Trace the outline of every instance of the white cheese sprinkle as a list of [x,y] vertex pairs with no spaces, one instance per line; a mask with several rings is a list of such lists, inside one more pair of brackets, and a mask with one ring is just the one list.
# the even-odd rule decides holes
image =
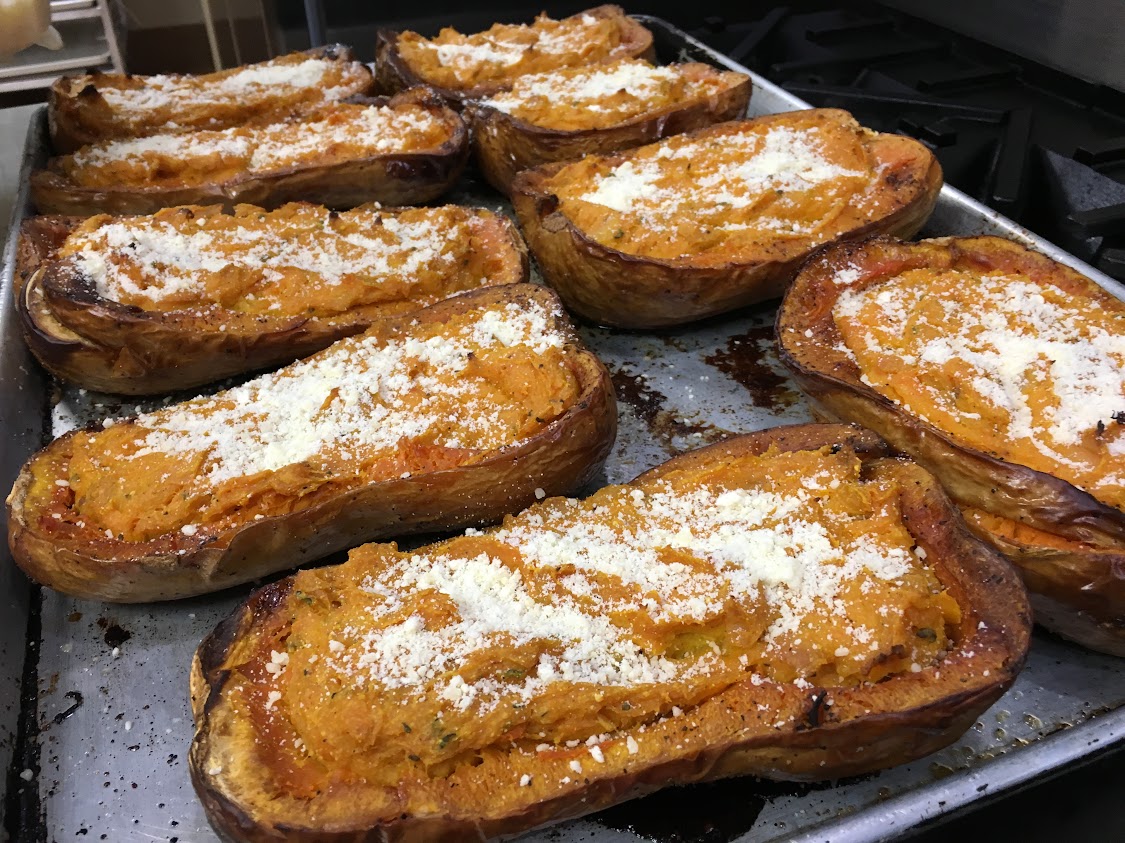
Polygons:
[[[503,309],[480,310],[458,336],[387,341],[367,335],[341,341],[324,353],[213,396],[201,398],[135,418],[141,434],[133,459],[153,454],[205,454],[205,461],[197,482],[200,489],[212,489],[229,480],[272,471],[309,460],[332,447],[359,454],[394,449],[400,442],[431,435],[438,446],[461,447],[455,431],[473,431],[481,448],[493,449],[509,445],[511,433],[495,423],[494,410],[482,402],[474,378],[462,376],[473,354],[499,353],[504,347],[525,346],[539,352],[563,346],[564,336],[551,326],[548,312],[537,306],[522,307],[513,303]],[[402,393],[427,395],[419,406],[403,403]],[[197,527],[185,524],[181,532],[193,536]]]
[[[912,563],[908,548],[878,546],[863,534],[842,548],[834,546],[822,524],[803,520],[799,514],[809,501],[805,492],[787,497],[759,490],[700,488],[687,493],[656,485],[640,496],[627,487],[614,492],[615,506],[633,510],[626,521],[634,526],[620,532],[575,514],[580,503],[571,501],[541,512],[530,511],[490,535],[519,554],[525,567],[573,572],[560,577],[548,603],[530,589],[520,570],[485,552],[469,559],[421,550],[366,578],[359,587],[374,598],[369,631],[358,630],[357,644],[346,653],[332,645],[334,670],[345,676],[418,695],[431,688],[455,710],[495,705],[501,697],[529,701],[556,681],[630,687],[681,680],[710,669],[721,656],[719,647],[689,661],[641,652],[627,632],[612,621],[614,611],[642,611],[655,622],[704,623],[722,613],[730,594],[764,594],[778,615],[763,637],[767,645],[797,630],[812,611],[844,612],[839,596],[844,585],[862,576],[889,581],[905,575]],[[535,646],[535,642],[553,641],[518,682],[501,683],[490,677],[470,682],[456,671],[475,653],[503,640],[505,647]],[[381,619],[402,612],[408,598],[423,591],[441,594],[456,611],[433,628],[417,613],[385,626]],[[658,549],[686,546],[692,555],[711,564],[711,573],[665,558]],[[598,597],[598,577],[628,585],[628,596],[611,603]],[[602,736],[591,736],[586,746],[601,744]],[[690,537],[681,534],[684,523],[692,523]],[[683,710],[674,705],[670,714],[682,717]]]
[[465,224],[438,226],[426,218],[401,220],[400,216],[364,207],[339,214],[354,231],[342,232],[332,225],[330,212],[325,209],[302,210],[296,218],[277,226],[237,217],[212,218],[212,224],[188,229],[148,217],[126,218],[105,223],[88,232],[76,233],[68,239],[61,254],[74,261],[80,274],[92,280],[99,297],[118,302],[125,296],[142,297],[154,302],[185,294],[207,302],[212,281],[238,271],[241,284],[258,279],[259,297],[269,300],[286,274],[301,273],[307,285],[332,287],[356,278],[366,284],[411,284],[418,276],[447,275],[456,268],[449,246],[465,236]]

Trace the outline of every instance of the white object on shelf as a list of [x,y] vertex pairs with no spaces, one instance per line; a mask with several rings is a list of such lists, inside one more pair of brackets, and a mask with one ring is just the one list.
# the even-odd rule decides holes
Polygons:
[[58,34],[51,25],[51,12],[48,0],[0,0],[0,56],[14,55],[27,48],[36,44],[55,50],[62,45]]
[[125,72],[121,46],[121,34],[115,13],[116,0],[51,0],[50,5],[51,22],[62,36],[63,44],[59,50],[51,51],[36,45],[0,62],[0,93],[49,87],[56,77],[67,72],[89,70]]

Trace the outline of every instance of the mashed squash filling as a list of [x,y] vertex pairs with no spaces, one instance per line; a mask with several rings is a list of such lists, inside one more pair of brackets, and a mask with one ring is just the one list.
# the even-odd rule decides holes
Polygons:
[[450,124],[433,116],[427,108],[418,104],[372,105],[336,103],[295,119],[258,125],[242,125],[220,130],[204,130],[90,144],[71,154],[53,160],[69,180],[81,187],[164,189],[223,183],[250,175],[268,175],[294,168],[325,166],[387,154],[434,150],[451,138]]
[[833,310],[835,324],[862,374],[862,381],[909,412],[973,448],[1061,478],[1085,490],[1112,507],[1125,508],[1125,305],[1114,301],[1091,309],[1053,285],[999,272],[951,269],[912,269],[841,294]]
[[101,214],[82,223],[59,249],[59,258],[69,259],[102,298],[151,311],[224,310],[271,318],[330,317],[375,304],[385,311],[412,309],[511,275],[515,252],[503,239],[496,216],[488,212],[454,206],[407,209],[389,214],[373,204],[338,213],[313,204],[293,203],[269,212],[250,205],[238,206],[234,214],[223,214],[218,206],[170,208],[149,216],[119,218]]
[[779,118],[724,124],[702,132],[678,136],[613,157],[591,156],[568,165],[548,179],[544,189],[558,197],[560,209],[578,230],[604,246],[632,255],[695,266],[713,266],[757,260],[785,260],[892,211],[890,192],[878,190],[880,173],[865,145],[864,130],[844,112],[815,111],[789,114]]
[[556,21],[541,13],[531,25],[495,24],[486,32],[464,35],[451,28],[443,28],[437,37],[429,40],[414,32],[404,32],[398,37],[397,48],[401,57],[414,72],[428,83],[451,90],[469,89],[479,85],[509,82],[523,75],[595,63],[620,55],[624,48],[620,22],[616,19],[583,14]]
[[951,646],[948,631],[961,616],[902,521],[895,470],[861,473],[860,459],[848,448],[825,449],[738,457],[710,467],[680,470],[642,485],[608,486],[584,501],[551,498],[498,527],[405,553],[388,544],[365,545],[340,566],[300,572],[267,630],[230,659],[234,674],[224,694],[254,725],[257,751],[288,792],[309,795],[357,779],[394,788],[401,780],[442,779],[493,755],[571,752],[572,765],[598,765],[601,744],[633,742],[615,734],[674,716],[740,682],[849,686],[933,666]]
[[103,529],[109,537],[140,542],[170,535],[202,538],[250,520],[306,509],[324,499],[367,484],[476,462],[502,448],[530,438],[573,405],[581,386],[565,355],[565,337],[543,307],[509,304],[503,310],[471,309],[444,322],[422,323],[388,338],[370,333],[341,341],[320,354],[234,388],[70,438],[62,480],[39,493],[57,497],[55,511],[42,519],[49,529],[65,529],[67,524]]
[[358,63],[344,62],[328,57],[315,57],[294,53],[263,62],[202,75],[100,75],[93,78],[97,93],[117,125],[134,129],[138,135],[158,126],[177,131],[187,128],[243,123],[282,111],[304,110],[360,93],[370,86],[370,77]]
[[729,89],[746,78],[740,74],[720,74],[703,65],[673,65],[657,67],[639,59],[624,59],[615,62],[520,77],[509,90],[482,101],[483,105],[496,109],[534,126],[560,131],[572,131],[610,127],[641,117],[675,108],[682,109]]

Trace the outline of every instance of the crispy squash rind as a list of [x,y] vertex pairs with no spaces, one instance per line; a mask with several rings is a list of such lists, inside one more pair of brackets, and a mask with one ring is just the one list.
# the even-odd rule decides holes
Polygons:
[[[257,591],[201,644],[191,670],[191,692],[197,728],[189,758],[192,781],[214,827],[227,840],[263,842],[282,838],[300,843],[342,843],[346,841],[427,841],[509,836],[542,824],[580,816],[669,785],[750,774],[785,780],[816,780],[858,774],[920,757],[951,743],[1010,685],[1024,662],[1031,634],[1027,596],[1019,577],[1000,556],[972,537],[933,478],[918,467],[896,459],[894,465],[914,479],[903,491],[903,516],[964,613],[955,634],[956,647],[940,665],[853,689],[798,688],[792,685],[739,683],[675,720],[675,740],[655,750],[644,739],[628,768],[607,765],[605,774],[583,772],[584,783],[560,794],[537,797],[537,779],[557,781],[554,769],[528,768],[533,775],[530,787],[493,783],[482,803],[474,791],[459,814],[403,815],[380,818],[364,816],[362,794],[353,793],[333,811],[265,791],[259,781],[242,781],[216,761],[239,751],[237,721],[223,697],[226,659],[253,641],[256,631],[283,613],[292,580],[285,579]],[[887,460],[888,447],[869,431],[838,425],[804,425],[752,433],[678,457],[641,476],[651,480],[666,472],[743,453],[762,453],[772,445],[786,451],[846,442],[871,467]],[[307,818],[314,813],[332,821],[314,828]],[[778,719],[794,717],[792,724],[776,729]]]
[[176,205],[220,205],[229,211],[239,204],[252,204],[271,209],[292,201],[306,201],[342,209],[373,201],[388,205],[425,204],[452,188],[465,166],[469,152],[469,131],[457,113],[443,105],[441,99],[429,88],[415,88],[390,97],[360,98],[352,101],[379,106],[412,103],[423,106],[449,128],[450,137],[437,148],[426,151],[382,154],[316,167],[293,167],[261,175],[245,175],[225,182],[178,188],[86,188],[74,184],[48,162],[47,169],[33,171],[30,181],[31,198],[39,212],[88,216],[98,213],[123,214],[145,214]]
[[[106,537],[91,526],[76,540],[54,538],[40,528],[41,513],[27,508],[27,497],[34,478],[53,472],[73,433],[64,435],[36,454],[24,465],[7,500],[9,545],[15,562],[36,581],[71,595],[114,602],[144,602],[187,597],[247,582],[376,538],[446,530],[493,521],[534,501],[537,490],[559,495],[578,490],[603,465],[616,433],[616,405],[607,370],[560,317],[559,326],[570,334],[566,352],[579,380],[580,392],[572,406],[527,441],[495,451],[489,458],[471,465],[378,482],[335,496],[315,507],[246,523],[211,537],[201,537],[182,547],[183,536],[164,536],[145,542],[130,542]],[[551,311],[558,307],[557,299],[546,289],[529,285],[509,285],[470,292],[413,313],[378,321],[370,330],[384,334],[415,321],[430,324],[479,307],[494,308],[534,302]]]
[[[672,135],[693,131],[717,123],[740,118],[745,114],[753,89],[749,76],[745,78],[704,99],[695,101],[685,106],[675,105],[604,128],[565,131],[540,127],[481,103],[467,103],[464,113],[471,125],[475,160],[489,183],[505,194],[509,193],[515,176],[521,171],[549,163],[577,159],[589,154],[606,153],[651,143]],[[725,75],[707,65],[691,64],[684,69],[697,78],[716,78]]]
[[[26,342],[39,362],[57,377],[88,389],[126,395],[145,395],[189,389],[234,375],[280,365],[321,350],[337,340],[366,330],[372,320],[369,314],[342,315],[326,320],[300,318],[256,320],[236,330],[221,319],[213,320],[189,311],[149,311],[105,299],[96,294],[89,279],[49,263],[79,219],[46,216],[29,218],[22,226],[17,261],[17,277],[26,279],[16,290],[16,306]],[[529,273],[527,249],[513,222],[499,215],[493,220],[512,257],[510,274],[488,280],[490,285],[527,282]]]
[[[566,165],[563,161],[518,173],[511,187],[511,198],[524,235],[546,280],[554,287],[570,310],[596,323],[632,329],[659,328],[684,324],[781,296],[804,261],[823,244],[785,261],[775,260],[766,255],[759,261],[704,267],[625,253],[599,243],[582,231],[561,211],[557,198],[546,189],[546,181]],[[896,209],[886,216],[836,236],[833,243],[882,234],[911,236],[919,231],[931,214],[942,184],[941,166],[927,148],[910,138],[867,131],[868,146],[877,156],[898,159],[893,153],[908,152],[901,166],[883,170],[880,187],[897,197]],[[614,166],[628,159],[629,151],[603,157]],[[754,122],[783,122],[786,114],[754,118]],[[725,129],[722,125],[687,134],[691,137]]]
[[[834,417],[861,424],[877,432],[899,451],[910,455],[934,474],[956,503],[994,513],[1094,547],[1063,550],[1017,544],[979,530],[979,534],[1008,557],[1023,573],[1038,609],[1037,620],[1044,626],[1095,650],[1125,656],[1125,559],[1125,514],[1060,478],[1003,460],[960,443],[951,435],[915,417],[860,381],[858,367],[837,348],[841,341],[831,313],[841,290],[830,279],[843,267],[886,273],[928,264],[998,268],[1056,282],[1095,302],[1111,295],[1069,267],[1000,237],[939,238],[911,244],[883,239],[828,248],[805,266],[785,298],[776,318],[781,360],[804,390]],[[850,286],[855,290],[879,278],[874,274]]]
[[[97,85],[99,78],[117,74],[94,73],[79,76],[84,83],[83,88],[75,88],[79,83],[74,77],[66,76],[59,77],[48,90],[48,125],[53,147],[57,154],[70,153],[85,145],[111,139],[135,136],[120,129],[110,121],[101,120],[97,114],[91,114],[83,101],[83,91],[87,84]],[[367,95],[374,93],[375,79],[365,65],[357,61],[351,47],[334,44],[299,52],[308,58],[315,59],[326,58],[343,65],[353,65],[356,72],[366,72],[367,84],[354,90],[354,94]],[[206,128],[224,128],[238,123],[209,124]]]
[[[375,44],[376,60],[375,79],[377,90],[384,94],[392,94],[419,85],[425,85],[438,93],[451,107],[460,109],[467,101],[493,95],[507,88],[505,84],[484,84],[465,89],[445,88],[424,80],[402,57],[396,46],[400,31],[383,28],[378,30]],[[622,43],[629,44],[628,49],[617,57],[641,58],[651,61],[655,59],[652,33],[636,21],[626,15],[619,5],[602,5],[584,12],[594,17],[619,19],[622,30]]]
[[1125,554],[1122,548],[1100,548],[1086,544],[1074,543],[1061,547],[1039,545],[992,532],[969,518],[966,522],[971,532],[1005,556],[1017,566],[1028,588],[1036,622],[1063,637],[1103,653],[1125,657]]

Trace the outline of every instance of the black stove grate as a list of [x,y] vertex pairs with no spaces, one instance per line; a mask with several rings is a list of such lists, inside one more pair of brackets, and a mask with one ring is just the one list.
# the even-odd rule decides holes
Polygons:
[[692,34],[816,106],[845,108],[874,130],[911,134],[935,151],[948,182],[1119,279],[1125,280],[1125,93],[1071,77],[873,3],[842,10],[795,4],[772,8],[755,20],[709,17]]

